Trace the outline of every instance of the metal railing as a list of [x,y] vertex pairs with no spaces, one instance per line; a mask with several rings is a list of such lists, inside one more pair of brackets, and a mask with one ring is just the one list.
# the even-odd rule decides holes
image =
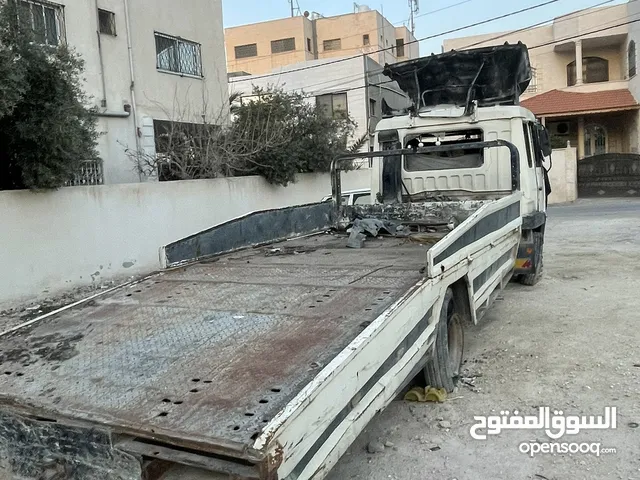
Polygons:
[[84,161],[78,173],[76,173],[71,180],[66,183],[65,186],[79,186],[100,185],[104,184],[103,165],[102,160],[96,160]]

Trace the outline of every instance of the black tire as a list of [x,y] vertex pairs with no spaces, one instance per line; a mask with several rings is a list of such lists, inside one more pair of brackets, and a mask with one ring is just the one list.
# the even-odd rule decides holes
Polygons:
[[534,251],[535,273],[521,275],[519,280],[522,285],[533,286],[537,284],[542,277],[543,273],[543,255],[544,231],[536,232],[538,231],[532,232],[533,237]]
[[464,336],[462,314],[456,310],[452,289],[448,288],[446,292],[438,324],[436,328],[436,337],[431,356],[428,360],[424,369],[424,374],[427,385],[437,388],[444,388],[448,393],[453,391],[460,375],[464,349]]

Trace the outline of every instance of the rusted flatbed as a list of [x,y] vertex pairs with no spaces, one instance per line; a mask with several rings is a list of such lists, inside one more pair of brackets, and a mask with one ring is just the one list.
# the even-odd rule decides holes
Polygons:
[[[426,247],[401,238],[371,238],[364,249],[345,249],[346,235],[320,234],[230,254],[208,261],[170,270],[0,337],[0,402],[55,421],[75,420],[139,438],[240,457],[267,424],[308,382],[374,320],[423,276],[419,270],[425,261]],[[14,440],[6,427],[0,434],[0,458]]]

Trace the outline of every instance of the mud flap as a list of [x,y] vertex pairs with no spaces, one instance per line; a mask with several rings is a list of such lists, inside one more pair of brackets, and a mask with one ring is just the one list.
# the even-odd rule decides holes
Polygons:
[[518,249],[517,256],[513,273],[515,275],[528,274],[532,274],[536,273],[535,268],[535,256],[536,254],[534,244],[531,240],[530,242],[521,241]]
[[142,475],[141,462],[133,456],[113,448],[110,435],[105,431],[67,426],[52,420],[38,420],[0,410],[0,480],[50,480],[54,479],[75,480],[140,480]]

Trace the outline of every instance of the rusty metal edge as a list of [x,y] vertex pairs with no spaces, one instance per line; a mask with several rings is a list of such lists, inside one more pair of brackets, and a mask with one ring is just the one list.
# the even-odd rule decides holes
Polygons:
[[167,444],[167,449],[172,446],[198,450],[204,453],[221,455],[258,464],[262,464],[268,461],[268,457],[262,452],[249,447],[246,443],[239,443],[213,437],[203,438],[180,436],[173,435],[171,431],[160,429],[147,431],[137,429],[131,426],[100,421],[92,421],[64,414],[34,405],[16,402],[13,398],[0,393],[0,407],[12,413],[30,418],[40,418],[49,419],[62,424],[82,428],[96,428],[107,430],[111,436],[129,436]]
[[112,292],[120,288],[139,283],[154,277],[160,273],[156,272],[136,280],[132,280],[110,288],[90,296],[69,304],[57,309],[35,318],[1,332],[0,337],[16,331],[39,322],[45,319],[72,308]]

